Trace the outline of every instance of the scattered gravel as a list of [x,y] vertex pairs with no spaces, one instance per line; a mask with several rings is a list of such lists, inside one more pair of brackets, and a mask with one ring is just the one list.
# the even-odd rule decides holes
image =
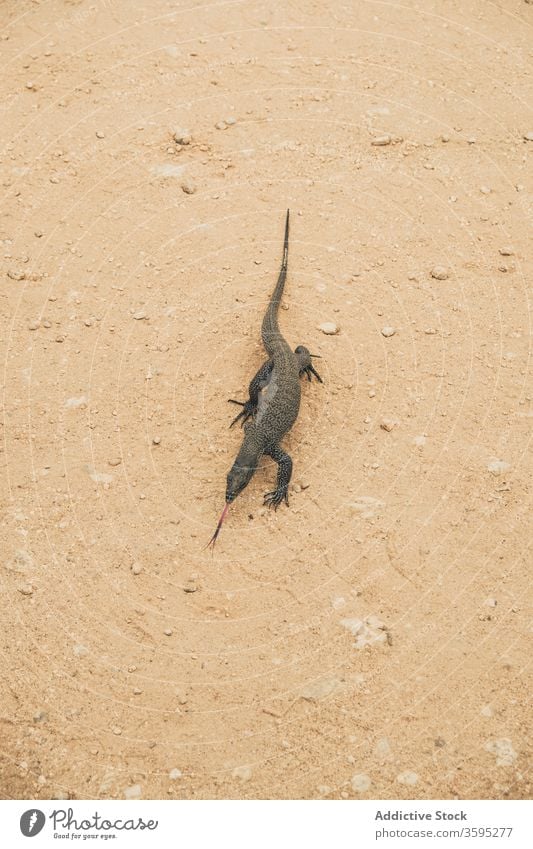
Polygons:
[[326,335],[336,335],[339,333],[340,329],[339,325],[333,322],[325,322],[320,324],[318,329]]
[[449,276],[449,271],[443,266],[437,265],[432,268],[431,273],[432,278],[439,280],[446,280]]

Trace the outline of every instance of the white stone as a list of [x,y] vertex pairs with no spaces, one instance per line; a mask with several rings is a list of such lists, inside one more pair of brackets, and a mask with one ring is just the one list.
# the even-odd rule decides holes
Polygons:
[[496,762],[497,766],[512,766],[515,762],[517,758],[517,754],[510,739],[506,738],[501,738],[486,742],[485,749],[496,756]]
[[419,777],[417,773],[410,771],[406,771],[399,774],[396,780],[400,783],[411,786],[418,784]]
[[365,774],[355,774],[351,780],[351,786],[353,791],[357,793],[363,793],[369,790],[372,782],[369,776]]

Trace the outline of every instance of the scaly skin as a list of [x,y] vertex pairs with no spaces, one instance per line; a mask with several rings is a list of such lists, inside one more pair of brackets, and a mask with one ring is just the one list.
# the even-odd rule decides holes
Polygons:
[[[231,503],[250,481],[263,454],[268,455],[278,463],[277,485],[275,490],[265,495],[265,502],[276,507],[284,500],[288,505],[288,487],[292,472],[292,460],[280,447],[281,440],[294,424],[299,412],[301,392],[299,377],[305,373],[310,381],[312,373],[322,382],[311,364],[311,356],[307,348],[300,346],[293,352],[280,331],[278,320],[278,312],[284,288],[287,272],[289,225],[289,211],[287,211],[283,255],[280,273],[262,323],[262,341],[270,358],[260,369],[250,384],[249,391],[250,399],[246,402],[232,401],[243,406],[243,411],[234,419],[233,424],[242,418],[245,432],[242,444],[236,459],[227,477],[226,504]],[[252,416],[254,421],[247,421]]]

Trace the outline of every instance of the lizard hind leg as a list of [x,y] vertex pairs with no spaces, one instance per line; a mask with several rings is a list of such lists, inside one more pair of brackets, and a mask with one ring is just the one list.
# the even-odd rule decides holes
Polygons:
[[258,371],[250,383],[249,388],[249,398],[245,403],[234,399],[228,399],[228,402],[241,406],[243,408],[239,414],[234,418],[229,427],[231,427],[239,421],[244,425],[250,417],[256,417],[260,391],[269,383],[272,374],[273,366],[273,361],[269,360],[264,363]]
[[228,399],[228,402],[241,406],[243,408],[238,414],[232,421],[229,426],[230,428],[242,419],[241,425],[244,426],[248,419],[255,414],[255,409],[250,401],[243,402],[233,399]]
[[312,375],[319,381],[317,382],[324,383],[318,372],[314,368],[311,361],[312,358],[321,358],[317,355],[312,355],[305,346],[299,345],[295,350],[295,352],[299,366],[299,372],[300,376],[306,374],[308,381],[312,382]]
[[271,492],[266,493],[264,497],[264,503],[270,507],[273,506],[275,510],[283,500],[288,506],[288,488],[292,473],[292,458],[277,445],[266,450],[264,453],[271,457],[278,465],[277,483],[276,489]]

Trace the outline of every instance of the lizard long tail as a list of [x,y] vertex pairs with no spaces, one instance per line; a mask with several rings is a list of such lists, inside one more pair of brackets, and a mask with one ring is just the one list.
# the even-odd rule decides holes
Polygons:
[[287,344],[281,335],[278,322],[278,311],[284,289],[287,272],[288,256],[289,230],[289,210],[287,210],[282,261],[278,280],[262,323],[262,339],[266,350],[271,357],[275,354],[281,340],[283,344]]

